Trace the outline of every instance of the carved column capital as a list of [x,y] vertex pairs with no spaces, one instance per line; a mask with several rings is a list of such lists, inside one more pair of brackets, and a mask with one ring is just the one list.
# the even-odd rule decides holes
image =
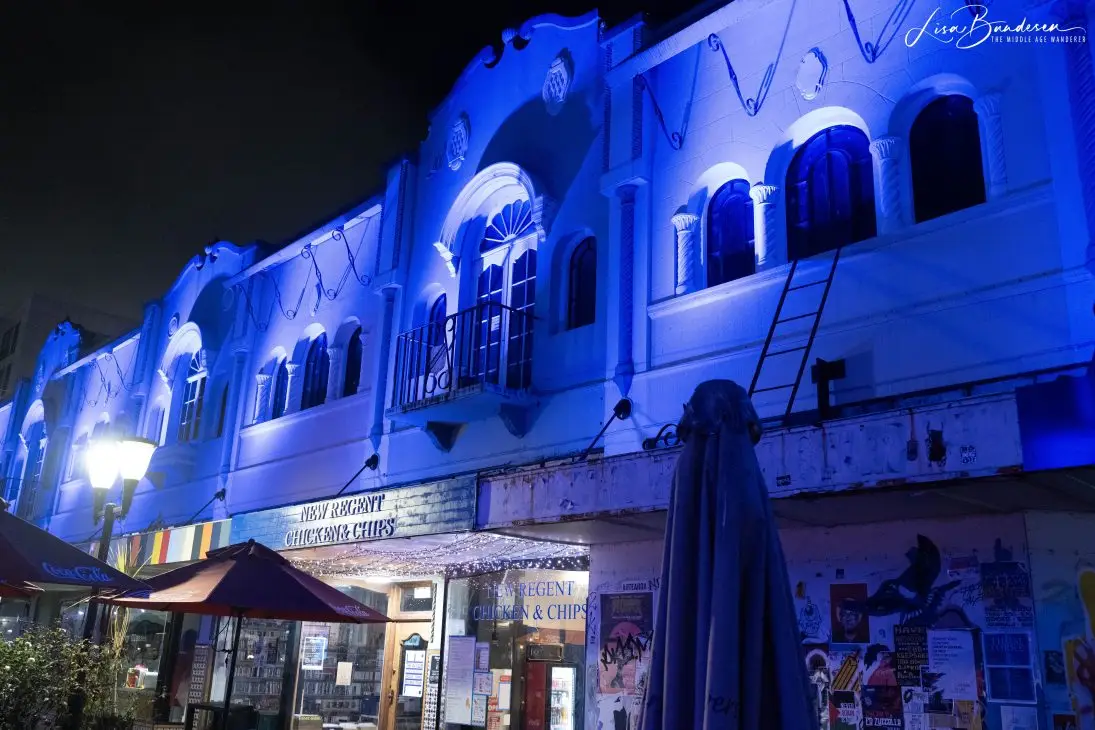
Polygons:
[[763,205],[776,202],[779,190],[777,186],[758,183],[750,188],[749,194],[752,200],[755,205]]
[[264,373],[260,373],[255,376],[256,380],[256,383],[259,387],[268,386],[272,376]]
[[996,116],[1001,113],[1001,108],[1002,94],[997,91],[991,91],[980,95],[975,101],[974,106],[975,113],[980,117]]
[[688,233],[694,233],[699,219],[697,215],[682,212],[672,216],[671,221],[677,234]]
[[902,140],[894,136],[884,136],[871,141],[869,146],[872,156],[878,160],[897,160],[901,158],[902,150]]

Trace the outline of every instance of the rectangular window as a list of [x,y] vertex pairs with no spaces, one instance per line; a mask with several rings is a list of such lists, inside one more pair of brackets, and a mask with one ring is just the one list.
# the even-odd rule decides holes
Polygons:
[[199,432],[202,413],[202,404],[206,379],[204,374],[197,376],[193,376],[187,381],[184,392],[177,439],[181,442],[189,442],[197,439]]

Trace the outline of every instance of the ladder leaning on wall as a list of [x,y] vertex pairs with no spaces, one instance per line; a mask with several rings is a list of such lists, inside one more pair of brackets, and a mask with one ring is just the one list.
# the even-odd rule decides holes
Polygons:
[[[786,424],[790,416],[819,326],[824,308],[834,279],[842,248],[838,247],[831,252],[831,260],[826,277],[801,283],[796,280],[800,259],[792,261],[774,316],[763,345],[749,389],[750,398],[757,394],[773,392],[788,392],[784,410],[779,420],[780,424]],[[760,385],[765,364],[769,359],[799,353],[799,358],[793,381],[774,385]],[[777,339],[777,330],[783,325],[812,319],[807,340],[803,345],[772,349],[773,342]],[[782,315],[791,294],[802,292],[791,299],[817,294],[820,287],[820,296],[814,310],[786,317]]]

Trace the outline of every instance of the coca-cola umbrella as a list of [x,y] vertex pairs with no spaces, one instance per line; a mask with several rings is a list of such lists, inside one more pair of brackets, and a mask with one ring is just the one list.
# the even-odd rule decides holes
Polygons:
[[73,546],[4,510],[0,510],[0,576],[0,582],[23,590],[26,584],[56,584],[96,588],[103,591],[132,593],[149,590],[147,586]]
[[25,582],[15,585],[10,584],[0,581],[0,598],[4,598],[27,599],[42,591],[40,587]]
[[225,694],[226,706],[230,703],[242,618],[255,618],[330,623],[387,623],[388,617],[362,604],[298,568],[276,552],[252,540],[209,552],[205,560],[178,568],[147,580],[152,592],[141,595],[124,595],[108,598],[104,602],[118,606],[170,612],[231,617],[236,618]]

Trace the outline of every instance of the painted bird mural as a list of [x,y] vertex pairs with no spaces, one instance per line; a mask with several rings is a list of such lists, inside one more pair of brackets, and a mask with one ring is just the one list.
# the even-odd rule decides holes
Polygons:
[[941,573],[942,561],[939,548],[925,535],[917,535],[917,545],[905,552],[909,565],[898,577],[883,581],[877,590],[863,602],[858,603],[859,610],[868,615],[880,617],[898,615],[900,625],[923,627],[935,627],[944,614],[957,613],[962,625],[970,624],[961,609],[955,606],[950,606],[941,611],[946,595],[960,585],[961,581],[955,580],[936,586],[935,583]]

